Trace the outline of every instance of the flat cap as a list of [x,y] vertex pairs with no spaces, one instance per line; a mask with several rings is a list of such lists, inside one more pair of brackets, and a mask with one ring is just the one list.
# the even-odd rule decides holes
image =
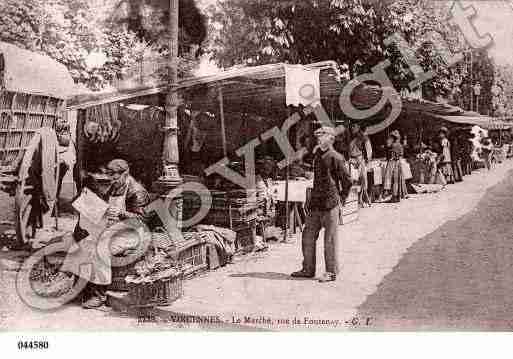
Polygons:
[[107,166],[107,169],[114,172],[119,173],[125,172],[125,171],[129,170],[129,166],[127,162],[124,160],[120,159],[116,159],[111,161],[110,161]]
[[314,132],[315,136],[326,134],[334,136],[336,136],[336,133],[335,128],[327,126],[322,126],[324,127],[321,127]]

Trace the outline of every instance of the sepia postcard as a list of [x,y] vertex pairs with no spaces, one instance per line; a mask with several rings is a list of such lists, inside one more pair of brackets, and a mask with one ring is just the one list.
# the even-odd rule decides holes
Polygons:
[[[0,333],[69,332],[287,332],[291,333],[432,332],[509,332],[513,330],[513,58],[513,1],[403,0],[1,0],[0,5]],[[17,351],[44,351],[52,344],[39,335],[19,336]]]

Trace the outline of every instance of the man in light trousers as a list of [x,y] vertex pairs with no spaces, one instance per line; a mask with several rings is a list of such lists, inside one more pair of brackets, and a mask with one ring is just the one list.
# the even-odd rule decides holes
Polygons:
[[306,204],[308,215],[302,239],[303,266],[300,271],[292,273],[291,277],[302,278],[315,278],[316,264],[316,243],[321,229],[325,228],[324,241],[324,251],[326,271],[319,279],[320,282],[328,282],[335,281],[339,270],[337,258],[338,227],[340,222],[341,208],[351,188],[351,181],[347,164],[342,155],[333,149],[333,145],[335,138],[335,129],[331,127],[322,127],[315,132],[319,145],[314,151],[314,185]]

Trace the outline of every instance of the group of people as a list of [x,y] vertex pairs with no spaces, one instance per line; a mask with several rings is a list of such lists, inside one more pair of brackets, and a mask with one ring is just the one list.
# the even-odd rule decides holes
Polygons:
[[[315,133],[318,145],[314,150],[313,168],[314,172],[314,186],[306,202],[307,215],[306,224],[302,237],[302,248],[303,260],[301,269],[291,274],[294,278],[314,278],[316,273],[316,243],[321,229],[324,228],[324,253],[326,272],[319,277],[321,283],[335,281],[339,270],[337,258],[338,229],[342,213],[342,208],[356,177],[362,187],[360,201],[370,205],[371,201],[368,194],[367,166],[372,157],[372,146],[369,138],[365,133],[365,129],[355,123],[351,128],[351,134],[346,147],[335,148],[337,134],[333,127],[321,127]],[[473,167],[471,155],[473,147],[466,132],[454,133],[451,139],[447,127],[441,127],[435,140],[428,146],[421,144],[421,151],[431,153],[435,171],[447,184],[463,180],[463,176],[471,173]],[[412,178],[411,170],[405,158],[405,149],[410,151],[407,141],[401,138],[399,131],[393,130],[387,137],[385,148],[386,164],[383,174],[383,188],[382,201],[398,202],[408,196],[407,178]],[[485,162],[490,163],[486,159],[491,151],[491,145],[485,139],[482,150]],[[352,169],[356,169],[357,176],[351,176]]]

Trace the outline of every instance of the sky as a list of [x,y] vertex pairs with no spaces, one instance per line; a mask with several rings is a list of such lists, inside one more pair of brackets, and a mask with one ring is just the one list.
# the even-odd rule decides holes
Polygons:
[[494,58],[497,63],[502,64],[506,63],[513,64],[513,4],[511,1],[489,0],[483,0],[481,1],[469,1],[475,8],[477,13],[474,20],[474,24],[478,32],[482,35],[486,33],[490,34],[494,42],[489,51],[490,55]]

